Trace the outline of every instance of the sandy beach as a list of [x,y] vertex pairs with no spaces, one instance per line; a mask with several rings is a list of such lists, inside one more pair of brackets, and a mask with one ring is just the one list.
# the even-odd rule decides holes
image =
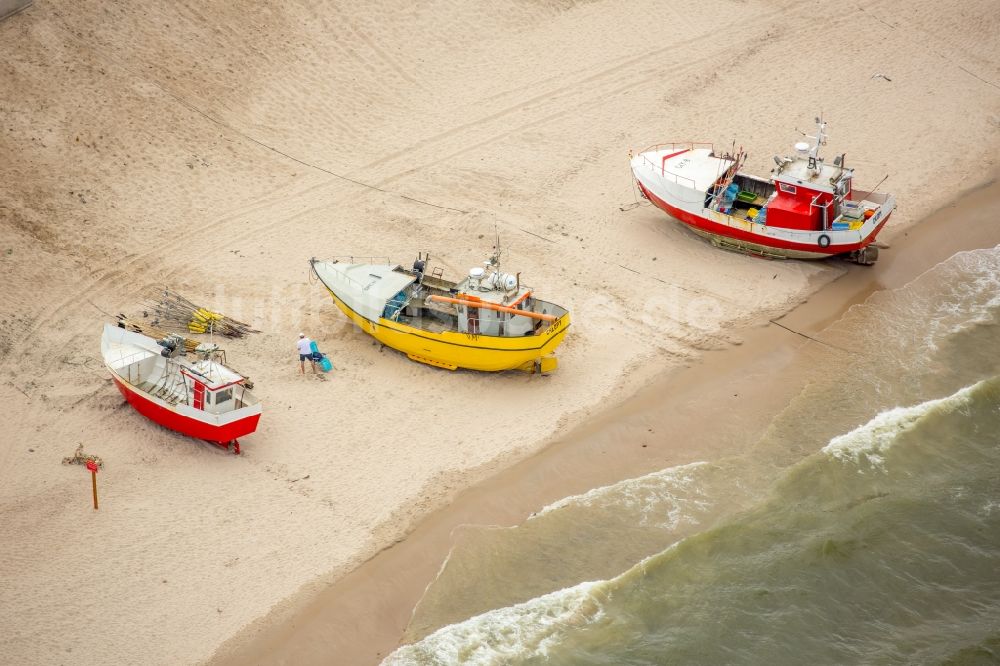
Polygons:
[[[15,663],[170,664],[280,657],[294,628],[320,616],[331,590],[381,591],[377,604],[338,626],[384,629],[336,644],[343,663],[370,663],[393,647],[422,583],[371,560],[432,517],[408,557],[431,572],[459,515],[433,512],[457,503],[487,520],[516,521],[550,500],[662,463],[662,451],[637,452],[571,475],[546,467],[544,456],[581,428],[614,430],[601,441],[632,438],[647,422],[648,399],[636,392],[670,372],[722,357],[751,371],[753,330],[805,301],[822,304],[788,326],[811,331],[872,290],[946,257],[942,251],[995,244],[995,223],[955,219],[932,235],[921,219],[994,176],[1000,138],[1000,25],[988,1],[954,6],[924,2],[821,8],[786,2],[733,2],[707,8],[612,2],[479,5],[294,3],[256,8],[183,2],[157,7],[43,1],[0,23],[0,165],[5,195],[0,203],[0,392],[7,418],[0,444],[0,648]],[[765,261],[716,250],[650,207],[637,206],[627,167],[628,150],[678,138],[743,143],[760,175],[819,111],[830,123],[830,150],[847,153],[860,186],[884,185],[900,202],[886,235],[891,247],[873,272],[846,264]],[[498,231],[510,266],[544,297],[569,307],[575,320],[552,376],[455,374],[411,362],[353,329],[306,273],[310,256],[379,255],[407,264],[422,249],[455,277],[482,261]],[[144,299],[165,285],[263,331],[226,344],[230,363],[253,378],[265,412],[239,457],[166,431],[125,407],[98,358],[101,325],[119,311],[141,316]],[[300,330],[315,338],[336,366],[330,375],[300,377],[294,344]],[[85,471],[59,463],[79,445],[103,458],[101,511],[92,511]],[[504,469],[544,490],[517,504],[487,482]],[[830,39],[850,34],[827,63],[801,56],[811,36]],[[773,354],[790,354],[802,338],[769,326]],[[663,419],[698,411],[705,397],[692,386],[685,407]],[[461,427],[472,412],[485,422],[518,426],[482,430]],[[296,644],[321,660],[328,644],[305,638]],[[763,422],[772,404],[747,410],[749,424]]]

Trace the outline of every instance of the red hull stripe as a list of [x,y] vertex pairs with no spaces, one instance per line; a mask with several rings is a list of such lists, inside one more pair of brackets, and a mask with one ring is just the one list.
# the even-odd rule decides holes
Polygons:
[[744,230],[727,226],[677,208],[668,204],[639,183],[640,187],[650,201],[660,209],[684,223],[714,235],[732,238],[780,250],[790,250],[830,255],[831,256],[861,249],[872,243],[890,217],[891,212],[885,216],[869,236],[860,242],[847,244],[833,245],[823,248],[817,244],[799,243],[752,233]]
[[661,170],[665,169],[665,165],[666,161],[678,155],[688,152],[689,149],[683,149],[676,152],[667,155],[663,157],[661,164]]
[[116,377],[113,377],[116,385],[129,404],[142,415],[163,426],[188,436],[221,444],[225,444],[255,431],[260,417],[258,413],[236,421],[221,425],[214,425],[183,415],[160,405],[127,386]]

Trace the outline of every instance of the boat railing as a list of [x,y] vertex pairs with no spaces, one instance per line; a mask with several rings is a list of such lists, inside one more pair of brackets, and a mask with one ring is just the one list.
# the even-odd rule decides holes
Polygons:
[[[111,358],[109,354],[108,363],[109,367],[124,380],[131,384],[136,385],[141,378],[139,374],[138,363],[151,356],[152,352],[145,350],[141,350],[132,352],[128,354],[120,354],[115,358]],[[135,376],[133,379],[133,368],[135,368]],[[121,370],[125,370],[125,374],[122,374]]]
[[[366,285],[363,283],[349,276],[345,271],[337,270],[328,271],[328,276],[334,279],[342,281],[350,284],[362,291],[366,291]],[[352,261],[356,258],[343,256],[331,259],[326,261],[332,263],[337,263],[342,259],[351,259],[350,263],[359,263]],[[376,257],[361,257],[358,259],[380,259]],[[386,257],[384,264],[389,265],[390,263]],[[374,264],[379,262],[372,261],[366,263]],[[321,260],[315,260],[318,264]],[[315,265],[313,269],[315,272]]]
[[657,165],[644,154],[641,155],[643,163],[647,165],[654,171],[660,171],[661,177],[672,179],[676,184],[680,185],[682,179],[691,185],[685,185],[695,190],[695,182],[693,179],[671,172],[665,171],[665,165]]
[[[683,184],[691,189],[696,189],[696,185],[695,180],[672,172],[668,172],[664,169],[661,169],[661,174],[664,178],[671,177],[675,183],[679,185]],[[682,180],[688,183],[681,183]]]
[[665,166],[666,159],[660,159],[661,164],[656,164],[649,156],[650,153],[691,150],[698,148],[706,148],[714,153],[714,145],[710,143],[700,142],[673,142],[669,143],[656,144],[645,149],[640,154],[642,161],[654,170],[658,170],[664,178],[670,177],[677,184],[682,184],[681,181],[685,181],[685,185],[695,190],[695,180],[691,178],[677,174],[673,172],[666,171]]
[[[760,227],[757,223],[739,218],[714,210],[709,210],[710,214],[713,220],[726,226],[747,231],[753,231],[755,226]],[[787,231],[781,227],[771,226],[767,226],[767,236],[771,238],[777,238],[790,241],[801,241],[801,232]]]
[[[879,222],[883,218],[891,211],[891,205],[883,203],[880,207],[876,216],[869,220],[864,220],[863,225],[857,229],[833,229],[815,230],[808,232],[816,237],[823,235],[828,236],[835,245],[863,240]],[[708,212],[712,220],[728,227],[745,231],[755,232],[755,227],[759,229],[764,226],[754,222],[709,209]],[[781,227],[766,225],[767,237],[802,243],[803,232],[799,230],[787,230]],[[892,203],[891,194],[887,200]]]
[[357,289],[364,290],[365,285],[344,273],[339,271],[332,271],[330,274],[334,279],[354,285]]
[[714,152],[714,143],[706,142],[681,141],[683,142],[674,142],[655,144],[643,150],[642,153],[657,152],[659,151],[684,149],[691,150],[699,148],[707,148]]
[[331,257],[328,261],[339,262],[343,261],[349,263],[362,263],[388,265],[393,264],[387,256],[363,256],[341,255]]
[[854,189],[850,192],[849,199],[851,201],[869,201],[869,202],[881,205],[886,203],[889,199],[891,195],[884,193],[880,193]]

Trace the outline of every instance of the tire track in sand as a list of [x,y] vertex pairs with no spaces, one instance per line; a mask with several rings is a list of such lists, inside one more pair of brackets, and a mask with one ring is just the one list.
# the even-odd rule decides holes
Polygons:
[[[622,72],[629,72],[638,63],[684,49],[706,38],[703,34],[635,56],[614,59],[611,63],[576,80],[510,105],[499,111],[420,140],[362,166],[362,171],[385,166],[405,157],[408,164],[413,165],[414,152],[437,147],[442,143],[451,143],[471,130],[494,123],[522,110],[526,105],[557,101],[564,96],[578,99],[575,106],[565,106],[544,116],[521,123],[512,129],[496,132],[471,144],[464,143],[445,155],[376,181],[376,187],[381,188],[423,169],[449,161],[462,154],[481,148],[518,132],[552,122],[562,117],[607,103],[603,97],[627,90],[667,75],[692,71],[705,62],[719,56],[712,52],[694,60],[686,60],[666,69],[654,67],[652,72],[624,82],[617,78],[610,82],[614,87],[606,88],[606,80]],[[142,260],[190,242],[187,238],[179,237],[133,257],[91,280],[74,293],[36,318],[26,335],[11,345],[11,350],[0,365],[0,370],[6,369],[10,360],[42,326],[69,310],[74,303],[79,304],[82,295],[100,296],[115,282],[127,274],[127,269]],[[217,230],[225,224],[288,199],[272,193],[248,206],[228,213],[208,225],[202,230]],[[339,202],[344,199],[335,199],[322,202],[298,213],[272,222],[264,222],[233,234],[232,239],[238,241],[285,224],[306,214]],[[208,115],[161,84],[151,81],[165,94],[212,122],[243,136],[242,132]],[[345,179],[341,176],[334,174],[338,180],[313,183],[290,195],[292,199],[317,192]],[[788,15],[783,5],[743,26],[745,35],[747,27],[767,23],[776,15]],[[149,80],[115,58],[102,54],[95,54],[112,61],[138,80]],[[70,38],[86,45],[64,26],[58,25]],[[345,198],[354,198],[349,192]],[[389,192],[404,197],[408,195]]]

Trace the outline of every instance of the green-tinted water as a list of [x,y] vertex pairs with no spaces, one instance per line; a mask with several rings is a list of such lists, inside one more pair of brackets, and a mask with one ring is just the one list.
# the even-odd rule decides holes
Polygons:
[[855,663],[1000,663],[1000,354],[1000,249],[961,253],[899,290],[881,293],[848,313],[820,337],[836,348],[814,345],[808,350],[817,376],[776,419],[748,456],[670,469],[562,501],[515,529],[468,531],[415,614],[409,636],[418,641],[388,658],[391,664],[488,664]]

